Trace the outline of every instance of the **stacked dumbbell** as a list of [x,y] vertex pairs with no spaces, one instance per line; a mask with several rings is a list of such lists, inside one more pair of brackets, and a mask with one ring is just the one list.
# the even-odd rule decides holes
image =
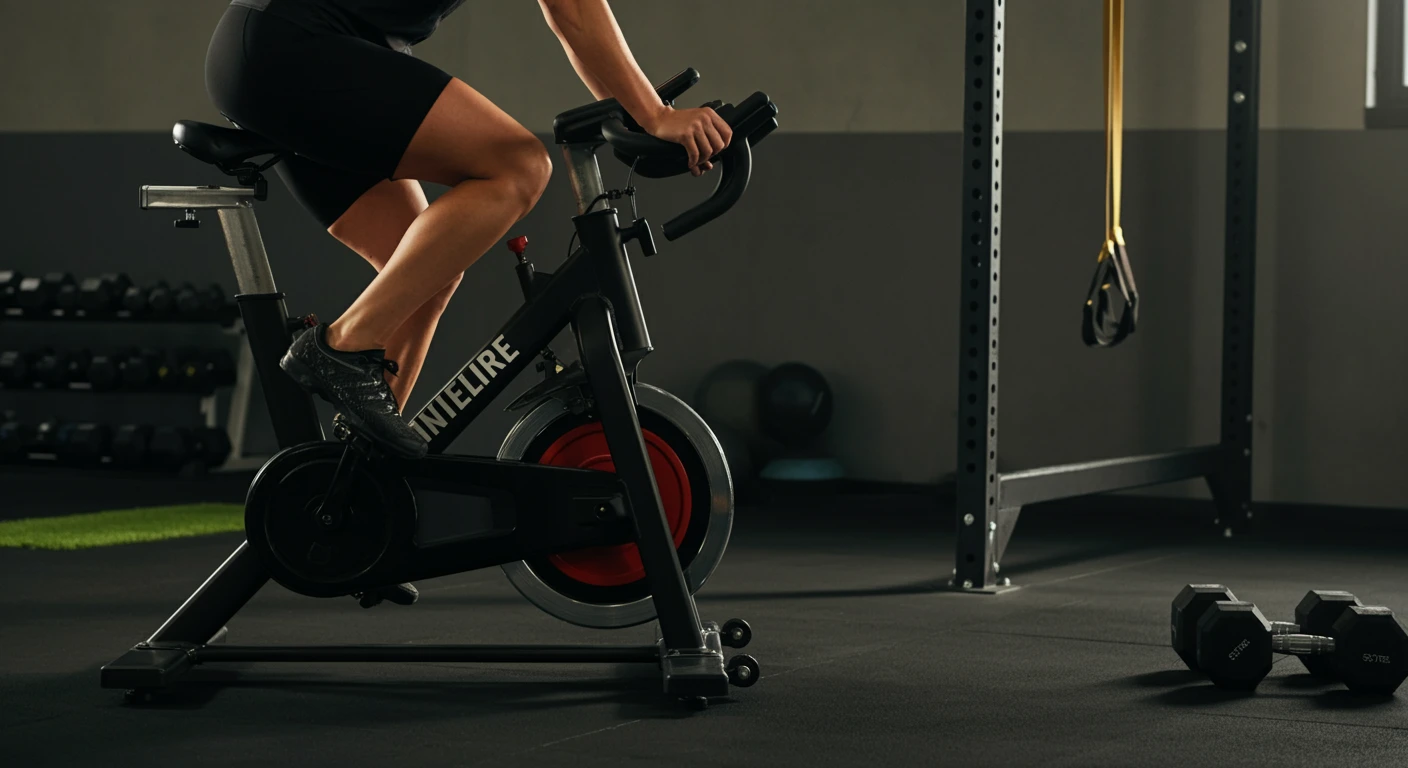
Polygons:
[[17,315],[27,317],[40,317],[48,315],[61,308],[61,302],[71,302],[76,296],[76,284],[72,274],[61,272],[51,272],[39,277],[25,277],[17,271],[0,272],[0,293],[4,297],[6,315]]
[[45,462],[81,466],[109,465],[126,469],[182,470],[188,468],[217,468],[227,460],[231,451],[231,443],[223,428],[156,426],[130,424],[118,426],[94,423],[66,423],[53,418],[34,424],[24,422],[8,412],[0,421],[0,463]]
[[183,283],[173,289],[163,280],[147,286],[129,285],[124,289],[121,300],[121,307],[130,317],[151,320],[179,320],[197,322],[215,321],[228,322],[234,318],[234,310],[220,285],[212,284],[200,290],[189,283]]
[[67,272],[51,272],[39,277],[26,277],[17,270],[0,271],[0,307],[6,314],[30,317],[64,317],[84,315],[111,315],[119,309],[122,295],[132,283],[125,274],[113,273],[78,281]]
[[82,310],[86,316],[101,317],[114,316],[122,307],[123,296],[133,283],[128,276],[120,273],[111,273],[84,280],[78,285],[76,307]]
[[[236,362],[229,350],[185,347],[174,350],[139,348],[90,352],[48,348],[0,350],[0,389],[31,389],[191,393],[205,395],[236,382]],[[239,314],[218,284],[199,289],[189,282],[173,286],[162,280],[141,286],[125,274],[114,273],[78,280],[63,271],[29,277],[15,270],[0,270],[0,317],[58,321],[85,319],[123,322],[127,320],[231,324]],[[222,429],[61,422],[56,419],[25,421],[8,412],[0,421],[0,462],[46,462],[85,466],[108,465],[136,469],[182,469],[194,466],[215,467],[227,462],[232,442]]]
[[53,349],[0,351],[0,387],[8,389],[59,389],[87,385],[98,392],[115,390],[150,391],[157,390],[208,393],[216,388],[233,384],[235,379],[235,361],[229,350],[186,347],[172,352],[133,348],[95,354],[85,349],[73,352]]
[[233,384],[235,379],[235,362],[228,350],[185,347],[172,352],[132,348],[99,358],[95,357],[87,375],[95,389],[166,390],[171,391],[208,392],[217,387]]
[[16,307],[17,296],[20,285],[24,279],[24,275],[20,272],[15,270],[0,270],[0,314],[4,314],[13,307]]
[[33,385],[47,389],[65,389],[72,383],[81,383],[86,381],[87,373],[92,354],[84,348],[74,352],[62,350],[46,349],[36,354],[33,369]]
[[18,389],[30,387],[35,357],[32,352],[15,350],[0,351],[0,385],[8,389]]
[[124,273],[110,273],[78,280],[68,272],[52,272],[36,277],[27,277],[17,270],[2,270],[0,274],[0,311],[7,315],[40,318],[62,318],[77,317],[229,323],[238,314],[219,284],[198,288],[187,282],[172,288],[165,280],[143,286],[136,284]]
[[62,272],[51,272],[39,277],[24,278],[20,283],[14,304],[27,315],[39,315],[59,308],[59,295],[67,288],[71,289],[75,281],[71,274]]
[[59,389],[68,388],[70,384],[86,381],[91,354],[87,350],[67,351],[46,348],[37,350],[0,350],[0,386],[9,389],[27,389],[36,388]]
[[12,463],[24,460],[29,447],[33,442],[33,427],[18,420],[16,414],[12,411],[7,411],[0,418],[0,463]]
[[1299,656],[1311,674],[1343,682],[1349,690],[1359,693],[1392,694],[1408,677],[1408,635],[1388,608],[1363,606],[1351,593],[1335,591],[1310,591],[1297,607],[1294,622],[1269,622],[1254,604],[1238,600],[1224,585],[1187,585],[1173,601],[1170,625],[1172,647],[1190,669],[1203,672],[1219,687],[1238,690],[1252,690],[1268,675],[1276,653]]

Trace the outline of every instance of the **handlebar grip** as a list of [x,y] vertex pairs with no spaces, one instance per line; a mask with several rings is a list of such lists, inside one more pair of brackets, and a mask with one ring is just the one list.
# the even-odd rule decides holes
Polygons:
[[[757,91],[735,106],[731,105],[720,110],[720,114],[731,127],[737,128],[743,119],[750,117],[770,104],[770,100],[765,92]],[[776,114],[776,109],[773,105],[770,116]]]
[[666,240],[673,241],[684,236],[721,215],[734,205],[746,191],[751,175],[751,148],[747,141],[733,143],[720,155],[722,170],[720,181],[713,194],[703,202],[667,222],[662,230]]
[[[553,120],[553,137],[557,144],[590,143],[600,139],[600,125],[602,120],[612,116],[624,118],[627,114],[616,99],[610,98],[591,103],[563,112]],[[671,103],[700,80],[700,76],[697,70],[690,67],[654,89],[663,104]]]
[[683,145],[662,140],[648,134],[629,130],[620,117],[614,117],[601,123],[601,135],[612,147],[634,156],[655,158],[659,157],[672,158],[675,154],[682,164],[688,157]]
[[[713,103],[704,105],[715,109],[733,130],[734,138],[726,149],[711,159],[721,166],[719,183],[709,198],[667,222],[662,229],[665,239],[674,241],[720,216],[737,203],[747,189],[751,175],[751,147],[763,139],[777,127],[777,108],[764,92],[758,91],[737,105]],[[599,134],[613,149],[617,157],[645,177],[662,178],[687,172],[687,153],[683,146],[631,129],[627,116],[616,110],[598,125]],[[662,94],[670,83],[661,88]]]
[[692,67],[686,69],[659,86],[656,90],[663,102],[673,102],[692,86],[698,83],[701,78],[700,73]]
[[752,133],[748,135],[748,141],[753,146],[757,145],[771,133],[778,128],[779,124],[776,118],[769,118],[763,125]]
[[[663,159],[680,163],[676,174],[687,170],[684,164],[687,154],[683,147],[676,143],[662,140],[629,128],[620,114],[601,123],[601,136],[621,155],[658,161]],[[776,127],[777,108],[763,91],[758,91],[736,106],[725,105],[714,108],[735,133],[735,140],[743,138],[756,144]]]

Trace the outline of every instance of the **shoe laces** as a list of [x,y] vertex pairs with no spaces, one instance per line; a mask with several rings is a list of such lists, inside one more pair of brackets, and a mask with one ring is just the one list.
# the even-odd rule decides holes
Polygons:
[[385,358],[383,354],[378,352],[374,353],[363,353],[363,357],[370,363],[376,365],[392,375],[397,375],[399,370],[398,364],[393,360]]

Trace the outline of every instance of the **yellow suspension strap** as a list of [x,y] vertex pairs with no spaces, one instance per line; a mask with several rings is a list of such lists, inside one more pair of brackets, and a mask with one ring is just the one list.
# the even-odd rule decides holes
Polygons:
[[1120,223],[1122,165],[1124,0],[1104,0],[1104,63],[1106,94],[1106,168],[1105,201],[1106,235],[1097,260],[1097,268],[1089,289],[1084,309],[1082,337],[1087,346],[1113,347],[1134,332],[1138,313],[1138,295]]

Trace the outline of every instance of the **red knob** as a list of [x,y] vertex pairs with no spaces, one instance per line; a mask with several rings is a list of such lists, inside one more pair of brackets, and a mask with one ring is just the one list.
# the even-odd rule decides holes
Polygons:
[[528,241],[527,236],[520,236],[509,240],[507,244],[510,251],[520,256],[526,252]]

